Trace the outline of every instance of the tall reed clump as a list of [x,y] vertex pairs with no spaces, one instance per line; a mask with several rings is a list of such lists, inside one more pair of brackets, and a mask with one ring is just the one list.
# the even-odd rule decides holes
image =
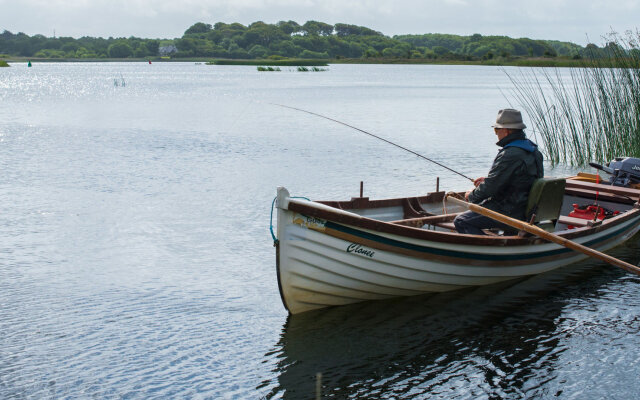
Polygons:
[[561,70],[532,70],[517,77],[507,74],[514,85],[515,96],[529,116],[536,135],[541,139],[546,157],[552,164],[565,163],[575,166],[585,166],[591,161],[606,162],[617,156],[629,156],[640,157],[640,32],[627,32],[624,38],[614,32],[609,36],[610,40],[605,49],[598,49],[600,54],[593,52],[584,58],[582,67],[570,69],[568,80],[562,77]]

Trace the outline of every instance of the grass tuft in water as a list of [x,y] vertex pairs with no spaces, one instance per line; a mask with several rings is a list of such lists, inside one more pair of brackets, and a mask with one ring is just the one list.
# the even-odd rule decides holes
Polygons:
[[268,72],[276,71],[280,71],[282,70],[278,67],[264,66],[258,66],[257,69],[259,71],[270,71]]
[[316,67],[306,68],[308,67],[302,66],[298,66],[297,69],[298,72],[310,72],[308,71],[315,72],[319,72],[326,71],[327,69]]
[[533,125],[535,136],[540,138],[546,158],[553,164],[564,163],[576,166],[587,166],[590,161],[606,162],[618,156],[640,157],[640,32],[628,31],[623,37],[614,32],[610,34],[604,57],[591,56],[585,59],[581,68],[570,68],[570,80],[563,79],[559,70],[530,70],[517,77],[507,74],[515,87],[514,95],[528,114]]

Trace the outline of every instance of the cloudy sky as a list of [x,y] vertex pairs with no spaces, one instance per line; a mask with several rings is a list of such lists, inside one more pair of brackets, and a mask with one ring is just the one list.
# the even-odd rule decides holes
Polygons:
[[591,42],[602,44],[604,35],[614,30],[619,32],[640,27],[640,0],[531,0],[527,1],[507,0],[0,0],[0,31],[5,30],[50,36],[67,36],[78,37],[82,36],[164,38],[180,37],[186,29],[194,23],[239,22],[246,25],[256,21],[272,23],[282,20],[293,20],[301,24],[309,19],[334,24],[339,22],[366,26],[390,36],[398,34],[445,33],[465,35],[476,33],[487,35],[500,35],[569,41],[583,45]]

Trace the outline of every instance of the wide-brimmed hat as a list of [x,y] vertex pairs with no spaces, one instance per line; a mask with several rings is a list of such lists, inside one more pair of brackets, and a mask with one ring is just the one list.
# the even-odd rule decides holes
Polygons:
[[492,127],[495,128],[520,129],[524,129],[527,127],[523,122],[522,116],[520,111],[513,109],[503,109],[499,110],[496,122]]

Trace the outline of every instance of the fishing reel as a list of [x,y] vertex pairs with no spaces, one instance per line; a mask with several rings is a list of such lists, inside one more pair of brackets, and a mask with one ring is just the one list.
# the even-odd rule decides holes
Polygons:
[[609,184],[615,186],[628,187],[633,184],[640,184],[640,159],[629,157],[616,157],[615,159],[604,166],[594,162],[590,162],[589,165],[610,175]]

